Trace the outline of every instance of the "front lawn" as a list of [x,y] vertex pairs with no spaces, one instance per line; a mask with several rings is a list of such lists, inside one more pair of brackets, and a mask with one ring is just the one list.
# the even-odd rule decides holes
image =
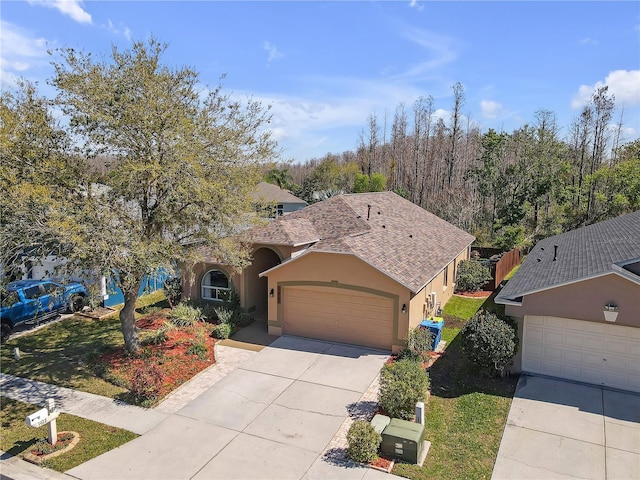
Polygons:
[[495,293],[489,299],[480,299],[454,296],[444,307],[445,326],[441,337],[447,341],[446,353],[429,369],[431,384],[431,395],[425,410],[425,439],[431,441],[431,447],[423,466],[403,464],[396,464],[392,473],[417,480],[467,479],[490,479],[517,381],[517,377],[491,379],[478,375],[473,365],[467,361],[461,350],[460,330],[479,308],[495,311],[503,307],[492,302]]
[[[213,327],[210,323],[198,322],[192,327],[165,327],[168,323],[167,310],[162,309],[163,297],[154,294],[141,300],[136,322],[143,347],[137,355],[127,355],[123,349],[123,340],[118,317],[114,316],[98,320],[82,316],[74,316],[47,326],[30,334],[10,340],[0,346],[0,368],[3,373],[79,390],[146,406],[152,406],[177,387],[213,363],[213,340],[209,335]],[[133,376],[138,378],[138,389],[135,395],[131,392]],[[13,350],[17,347],[20,351],[21,360],[14,360]],[[157,301],[156,305],[147,305],[151,299]]]
[[[43,466],[62,472],[68,470],[121,445],[137,437],[135,433],[109,426],[71,415],[62,413],[57,420],[57,431],[74,431],[80,435],[80,441],[73,449],[57,457],[51,458],[42,463]],[[30,451],[39,439],[46,439],[48,435],[48,429],[46,425],[36,429],[26,425],[25,418],[39,409],[40,407],[2,397],[0,397],[0,416],[1,422],[0,449],[14,456],[19,456]]]

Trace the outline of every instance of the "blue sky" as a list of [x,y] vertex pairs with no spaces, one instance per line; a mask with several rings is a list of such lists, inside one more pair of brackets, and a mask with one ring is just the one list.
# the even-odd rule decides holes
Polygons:
[[535,121],[535,112],[541,108],[554,111],[563,136],[596,86],[607,85],[616,97],[617,123],[623,110],[624,140],[640,138],[640,3],[633,1],[534,2],[306,1],[219,2],[27,0],[1,2],[0,54],[3,89],[15,83],[16,75],[40,82],[43,93],[52,94],[45,81],[53,75],[46,50],[66,46],[107,55],[113,44],[126,49],[133,40],[145,40],[151,35],[171,45],[163,58],[166,64],[195,67],[204,85],[215,86],[224,73],[224,91],[243,98],[250,97],[272,106],[272,129],[286,159],[301,160],[354,149],[371,113],[378,114],[380,124],[391,124],[396,107],[403,101],[408,111],[419,96],[433,96],[438,115],[446,118],[452,105],[452,86],[459,81],[465,89],[464,115],[483,129],[511,130]]

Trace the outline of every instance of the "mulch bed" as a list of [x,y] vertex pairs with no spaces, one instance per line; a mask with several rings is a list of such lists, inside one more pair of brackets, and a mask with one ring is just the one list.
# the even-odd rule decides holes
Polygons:
[[[149,344],[142,347],[139,353],[134,356],[126,353],[122,347],[101,356],[100,361],[108,367],[110,375],[124,379],[128,382],[137,368],[154,364],[163,374],[163,383],[158,398],[162,398],[201,371],[215,363],[214,352],[215,339],[210,337],[211,325],[207,324],[200,324],[194,327],[177,328],[167,331],[168,339],[164,342],[157,345]],[[137,328],[141,330],[159,330],[168,318],[161,314],[152,314],[136,321]],[[203,342],[207,350],[206,355],[200,356],[187,353],[190,347],[199,342]]]
[[474,292],[464,291],[456,291],[455,294],[456,295],[464,297],[477,298],[487,298],[491,296],[493,292],[489,291],[478,291]]

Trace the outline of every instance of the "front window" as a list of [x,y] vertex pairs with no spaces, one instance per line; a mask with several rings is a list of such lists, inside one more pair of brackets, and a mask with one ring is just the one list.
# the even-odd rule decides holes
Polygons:
[[201,295],[202,299],[215,300],[223,300],[227,298],[229,290],[230,290],[229,281],[226,275],[221,270],[210,270],[203,276],[201,287]]

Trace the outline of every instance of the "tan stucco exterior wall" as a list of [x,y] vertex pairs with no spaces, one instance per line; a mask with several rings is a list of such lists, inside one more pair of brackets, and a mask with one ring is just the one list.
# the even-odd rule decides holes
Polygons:
[[615,324],[636,327],[640,327],[640,285],[622,277],[616,274],[610,274],[604,276],[551,289],[530,295],[524,296],[522,306],[506,305],[505,311],[508,316],[523,318],[527,315],[552,316],[556,317],[576,319],[605,323],[603,310],[604,305],[610,302],[618,304],[618,315]]
[[[443,307],[449,301],[453,294],[455,289],[455,273],[460,262],[469,259],[469,249],[465,248],[458,256],[447,265],[447,283],[445,286],[445,268],[437,275],[419,292],[411,299],[410,318],[410,327],[415,328],[421,321],[430,316],[435,315],[438,306]],[[430,299],[433,291],[436,297],[434,304]]]
[[[397,299],[397,310],[394,314],[397,319],[397,332],[394,332],[394,351],[403,348],[409,323],[409,312],[402,314],[400,309],[404,303],[409,309],[410,301],[410,290],[396,282],[356,257],[349,255],[315,252],[311,252],[270,272],[268,288],[277,292],[278,286],[293,285],[297,283],[314,284],[339,288],[348,286],[360,288],[370,293],[374,291],[383,292]],[[281,334],[281,326],[278,314],[278,296],[274,295],[269,301],[268,313],[269,327],[269,332],[277,335]]]
[[201,300],[201,284],[204,274],[210,270],[215,269],[224,272],[231,281],[232,285],[240,292],[242,291],[242,278],[240,274],[233,274],[228,267],[216,264],[208,263],[199,263],[194,266],[190,272],[183,272],[182,281],[182,285],[183,299]]

